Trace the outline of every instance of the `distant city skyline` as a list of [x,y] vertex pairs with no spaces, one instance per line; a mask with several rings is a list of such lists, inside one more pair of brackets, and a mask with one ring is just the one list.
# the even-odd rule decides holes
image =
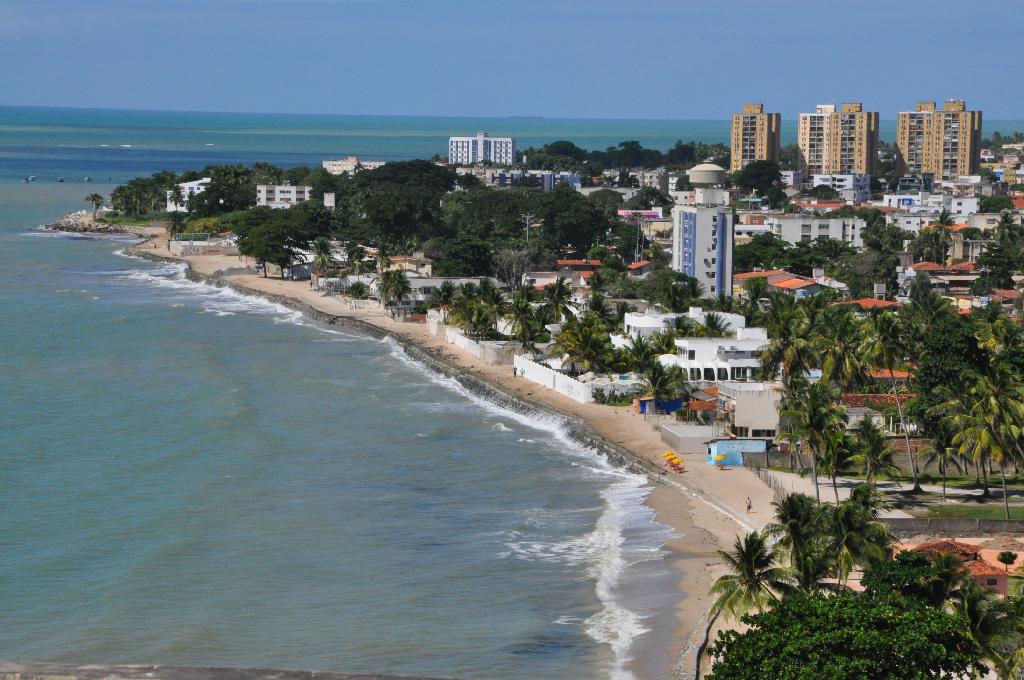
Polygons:
[[[1024,98],[1008,85],[1015,82],[1012,59],[994,59],[995,45],[986,22],[966,20],[963,4],[940,0],[926,6],[868,0],[856,9],[803,0],[767,4],[744,0],[699,4],[675,0],[591,1],[583,5],[558,0],[482,3],[465,0],[188,0],[141,3],[128,0],[82,3],[77,0],[7,0],[0,9],[0,58],[10,65],[0,89],[0,104],[229,112],[444,116],[541,116],[553,118],[702,120],[727,118],[747,102],[760,102],[790,120],[822,103],[859,101],[886,121],[922,101],[962,98],[990,120],[1024,118]],[[1024,18],[1024,5],[999,7],[1002,26]]]

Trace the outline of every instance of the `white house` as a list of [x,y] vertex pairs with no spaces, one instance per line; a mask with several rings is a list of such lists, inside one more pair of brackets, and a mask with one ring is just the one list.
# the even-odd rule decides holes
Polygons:
[[691,337],[675,338],[676,354],[659,356],[659,360],[664,366],[679,366],[691,381],[715,382],[754,380],[760,367],[759,352],[769,346],[766,328],[736,328],[734,337],[719,338]]
[[[685,314],[677,313],[661,313],[650,311],[645,313],[627,312],[624,318],[624,331],[622,335],[614,334],[609,337],[614,347],[623,348],[628,346],[631,338],[649,337],[653,335],[675,327],[677,319],[684,318],[696,324],[705,325],[707,320],[707,312],[699,307],[690,307]],[[744,328],[746,321],[742,315],[722,312],[712,312],[720,319],[727,330],[734,333],[738,330]]]
[[298,203],[303,202],[309,199],[313,189],[311,186],[295,186],[287,185],[257,185],[257,206],[268,206],[272,208],[288,208]]
[[765,226],[779,238],[794,245],[804,241],[826,238],[844,241],[857,249],[863,246],[861,232],[866,226],[865,219],[853,217],[834,218],[816,217],[810,214],[777,214],[769,216],[765,219]]
[[204,191],[211,181],[210,177],[205,177],[198,180],[187,182],[177,184],[182,200],[180,204],[175,201],[174,191],[169,189],[166,193],[166,212],[188,212],[187,203],[191,197]]
[[958,197],[947,194],[936,194],[925,192],[889,194],[883,195],[883,205],[887,208],[897,208],[909,213],[936,213],[945,210],[955,215],[964,216],[979,212],[979,197]]

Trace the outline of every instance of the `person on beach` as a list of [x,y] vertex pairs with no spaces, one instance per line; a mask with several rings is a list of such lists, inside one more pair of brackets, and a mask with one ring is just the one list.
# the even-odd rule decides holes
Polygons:
[[752,509],[752,502],[750,498],[751,497],[747,497],[746,504],[746,511],[749,515]]

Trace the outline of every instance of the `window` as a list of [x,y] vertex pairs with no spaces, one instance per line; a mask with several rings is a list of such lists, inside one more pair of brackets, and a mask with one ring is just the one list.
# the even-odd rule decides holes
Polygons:
[[717,370],[718,380],[723,381],[728,380],[728,370],[725,368],[718,368]]
[[997,580],[995,579],[987,579],[986,581],[986,585],[991,586],[997,586]]
[[690,380],[697,381],[701,379],[701,370],[698,368],[690,368]]
[[714,369],[710,368],[705,368],[703,371],[703,378],[705,381],[712,382],[715,380],[715,374]]
[[688,350],[687,353],[687,359],[691,361],[695,359],[695,350]]

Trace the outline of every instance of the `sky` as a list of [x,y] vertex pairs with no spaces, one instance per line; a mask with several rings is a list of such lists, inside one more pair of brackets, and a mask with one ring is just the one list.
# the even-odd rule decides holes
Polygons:
[[789,119],[819,103],[857,101],[889,120],[918,101],[963,98],[990,119],[1024,118],[1024,92],[1014,71],[1013,46],[997,26],[1017,26],[1024,17],[1024,3],[1016,2],[974,10],[974,3],[934,0],[927,3],[887,0],[836,3],[827,0],[57,0],[0,0],[0,104],[173,110],[461,116],[529,116],[593,118],[721,119],[748,101],[758,101]]

